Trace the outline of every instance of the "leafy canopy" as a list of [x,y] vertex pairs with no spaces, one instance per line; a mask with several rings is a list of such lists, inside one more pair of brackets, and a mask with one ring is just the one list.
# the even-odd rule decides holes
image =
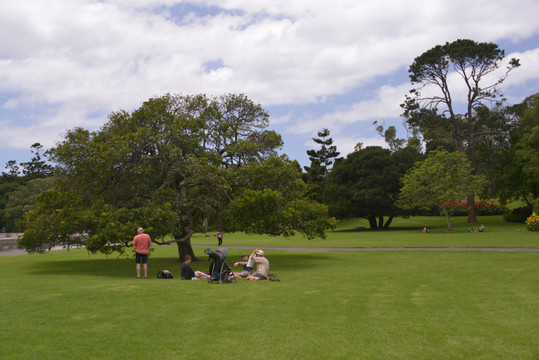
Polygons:
[[[337,162],[328,179],[325,196],[327,200],[331,215],[341,219],[346,218],[361,217],[369,220],[371,228],[388,227],[393,217],[403,213],[395,204],[401,186],[400,179],[409,168],[421,157],[415,148],[405,148],[394,152],[380,147],[368,147],[348,155],[346,159]],[[383,216],[389,216],[388,220],[384,225]]]
[[402,180],[403,185],[400,191],[399,198],[397,205],[406,209],[422,208],[427,210],[436,207],[442,209],[446,215],[448,227],[448,231],[451,230],[448,210],[445,203],[450,202],[457,202],[463,199],[470,193],[475,193],[480,191],[484,183],[484,177],[472,174],[472,170],[470,166],[470,162],[464,154],[460,152],[456,152],[450,153],[445,150],[432,151],[426,159],[418,163],[408,170]]
[[[56,188],[43,194],[36,208],[27,214],[25,234],[22,242],[27,249],[37,251],[61,242],[75,243],[79,240],[72,234],[90,232],[87,242],[87,250],[101,252],[122,251],[129,245],[137,227],[142,226],[157,243],[177,242],[180,258],[193,253],[189,240],[206,219],[225,230],[241,230],[285,235],[296,229],[310,236],[320,236],[331,224],[327,215],[327,208],[313,204],[314,212],[300,201],[306,192],[299,172],[289,170],[297,167],[284,156],[276,157],[276,150],[283,144],[279,134],[265,129],[268,125],[268,115],[262,108],[242,95],[229,94],[213,98],[202,95],[168,95],[151,99],[131,113],[121,111],[112,113],[104,127],[99,131],[93,132],[80,128],[67,131],[64,140],[50,152],[53,160],[59,164]],[[254,211],[244,212],[227,211],[229,205],[233,207],[252,198],[252,192],[268,191],[269,187],[263,187],[271,178],[274,191],[281,197],[279,206],[267,209],[280,214],[264,213],[265,226],[254,226],[262,214]],[[256,197],[255,206],[267,206],[266,197]],[[286,169],[287,179],[277,178],[279,167]],[[303,225],[310,222],[322,225],[309,228]]]

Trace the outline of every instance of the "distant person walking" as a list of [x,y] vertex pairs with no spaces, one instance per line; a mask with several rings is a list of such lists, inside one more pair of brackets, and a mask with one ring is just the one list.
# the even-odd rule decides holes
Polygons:
[[222,229],[219,229],[216,235],[216,236],[218,240],[218,246],[221,246],[223,241],[223,234],[221,230]]
[[148,278],[147,258],[148,260],[149,247],[151,244],[151,239],[149,235],[144,233],[144,230],[141,226],[138,230],[138,235],[135,236],[133,240],[133,246],[135,247],[136,263],[136,268],[137,278],[140,278],[141,268],[141,262],[143,265],[144,278]]

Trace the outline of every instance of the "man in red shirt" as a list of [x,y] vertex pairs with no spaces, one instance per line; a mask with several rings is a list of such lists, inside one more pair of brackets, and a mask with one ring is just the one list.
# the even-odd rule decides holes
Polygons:
[[141,267],[140,265],[142,261],[143,266],[144,276],[146,278],[148,277],[147,266],[147,260],[149,251],[149,247],[151,244],[151,239],[149,235],[144,233],[144,230],[141,226],[138,230],[138,235],[135,236],[133,240],[133,246],[135,247],[136,259],[136,266],[137,278],[140,278]]

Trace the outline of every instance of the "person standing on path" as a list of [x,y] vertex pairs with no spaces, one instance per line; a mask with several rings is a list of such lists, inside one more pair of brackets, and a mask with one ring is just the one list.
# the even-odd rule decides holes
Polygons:
[[218,240],[218,246],[221,246],[223,241],[223,234],[221,230],[222,229],[219,229],[216,235],[216,236]]
[[135,236],[133,240],[133,246],[135,247],[136,263],[136,268],[137,278],[140,278],[141,268],[141,262],[143,265],[144,278],[148,278],[148,273],[147,260],[149,251],[149,247],[151,244],[151,239],[149,235],[144,233],[144,229],[140,226],[138,229],[138,235]]

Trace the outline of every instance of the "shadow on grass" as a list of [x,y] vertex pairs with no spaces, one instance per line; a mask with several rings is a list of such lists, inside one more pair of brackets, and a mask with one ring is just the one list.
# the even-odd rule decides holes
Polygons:
[[[331,232],[340,233],[365,233],[380,232],[403,231],[412,231],[417,232],[422,230],[424,226],[407,226],[391,227],[387,228],[377,228],[373,229],[369,228],[357,229],[346,229],[334,230]],[[438,229],[447,229],[447,225],[434,226],[431,225],[427,226],[429,230]]]
[[46,276],[55,275],[69,275],[92,276],[103,276],[115,278],[123,278],[134,275],[135,265],[134,260],[130,259],[93,259],[72,260],[56,260],[43,262],[33,265],[29,273],[33,275],[42,275]]
[[[99,276],[113,278],[134,278],[135,274],[135,263],[134,259],[117,258],[111,259],[90,259],[70,260],[54,260],[41,262],[37,264],[33,264],[27,273],[38,276],[63,275],[94,276]],[[333,261],[337,258],[329,254],[318,252],[297,254],[292,253],[284,254],[272,254],[268,256],[271,272],[288,271],[292,271],[299,268],[304,269],[317,267],[324,261]],[[169,258],[149,258],[148,262],[149,272],[149,277],[155,277],[157,272],[162,269],[167,269],[173,273],[175,277],[179,278],[181,264],[177,259]],[[205,260],[193,263],[194,270],[206,271],[209,267],[210,262]],[[235,271],[240,271],[241,267],[233,267],[234,262],[240,260],[233,257],[228,257],[227,264]]]

